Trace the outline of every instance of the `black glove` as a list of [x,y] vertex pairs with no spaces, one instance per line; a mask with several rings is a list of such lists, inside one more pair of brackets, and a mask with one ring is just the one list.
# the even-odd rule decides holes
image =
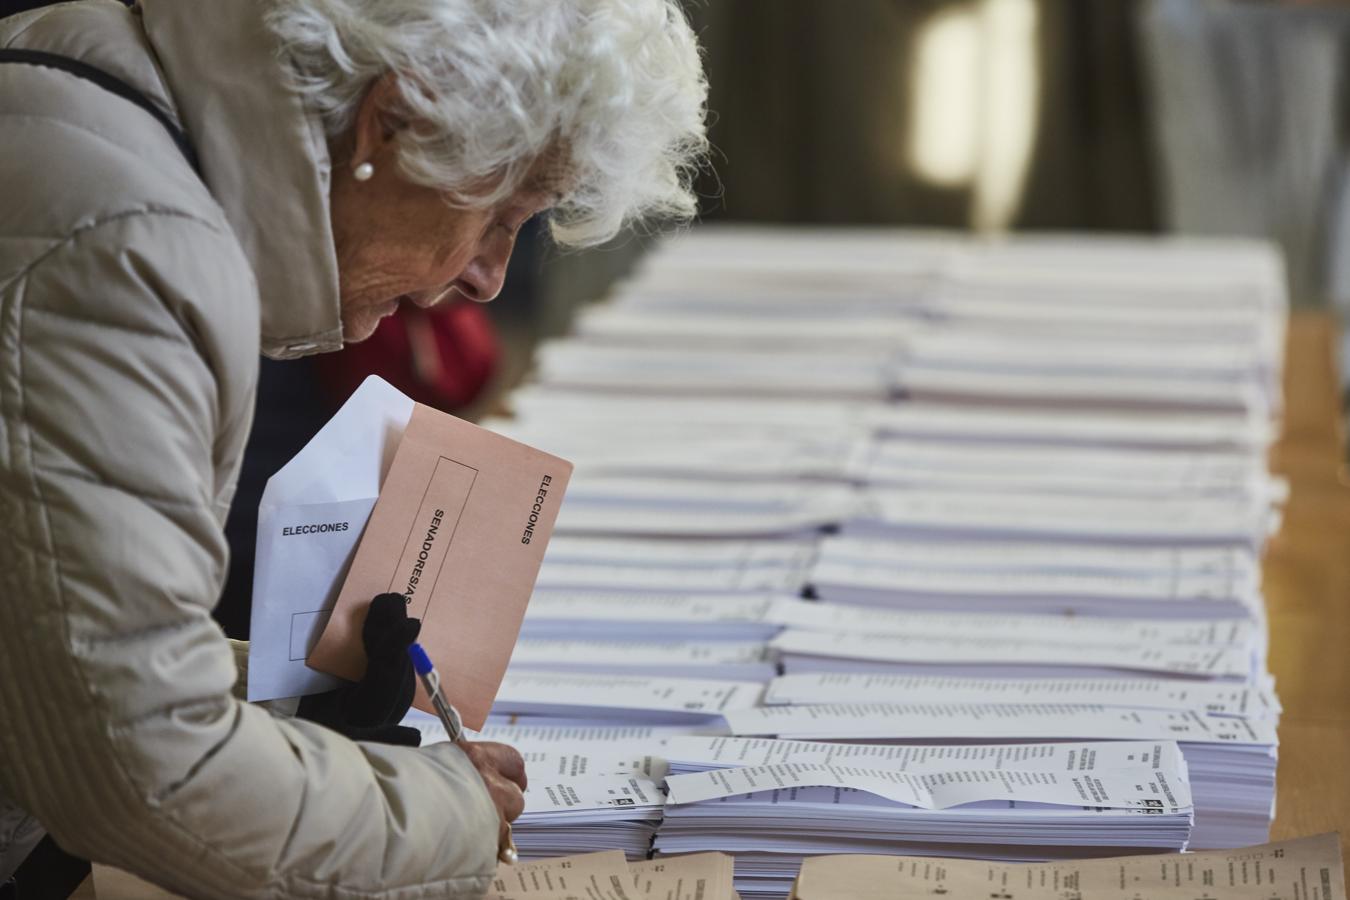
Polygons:
[[417,729],[399,725],[411,705],[415,691],[415,674],[407,650],[420,633],[420,620],[407,616],[407,600],[402,594],[390,593],[374,597],[361,631],[367,658],[367,668],[362,680],[334,690],[302,698],[297,713],[299,717],[324,725],[352,739],[418,747],[421,735]]

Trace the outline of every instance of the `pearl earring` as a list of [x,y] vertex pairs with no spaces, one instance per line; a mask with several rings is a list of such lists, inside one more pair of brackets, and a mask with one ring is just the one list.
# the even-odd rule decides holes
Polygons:
[[368,162],[364,162],[355,167],[353,173],[353,177],[358,181],[367,181],[372,177],[374,170],[373,165]]

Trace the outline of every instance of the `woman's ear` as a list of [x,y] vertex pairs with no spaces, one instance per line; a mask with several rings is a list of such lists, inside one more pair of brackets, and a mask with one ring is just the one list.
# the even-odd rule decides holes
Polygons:
[[372,83],[358,108],[353,130],[352,165],[372,163],[390,151],[397,134],[407,123],[401,112],[401,100],[397,77],[393,72],[387,72]]

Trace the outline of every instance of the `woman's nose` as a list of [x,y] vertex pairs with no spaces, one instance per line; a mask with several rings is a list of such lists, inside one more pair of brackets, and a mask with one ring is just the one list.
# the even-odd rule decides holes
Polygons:
[[514,244],[514,239],[495,241],[485,247],[466,267],[453,284],[460,294],[475,302],[486,303],[494,299],[501,291]]

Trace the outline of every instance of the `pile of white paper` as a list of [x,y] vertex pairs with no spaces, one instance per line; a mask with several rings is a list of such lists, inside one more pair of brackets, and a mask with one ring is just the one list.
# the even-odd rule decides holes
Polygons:
[[794,594],[800,591],[817,556],[816,539],[789,540],[666,540],[564,536],[551,540],[536,588],[541,594],[586,592],[667,593],[705,592],[718,594],[776,592]]
[[[658,820],[657,851],[729,850],[742,892],[785,893],[802,858],[827,852],[912,853],[1014,860],[1258,843],[1266,838],[1273,801],[1279,706],[1266,670],[1260,556],[1279,520],[1286,487],[1269,474],[1264,456],[1278,428],[1286,303],[1279,255],[1254,242],[1039,237],[992,242],[887,231],[704,229],[661,245],[607,302],[580,315],[573,334],[541,348],[533,381],[510,400],[516,416],[487,424],[576,464],[508,675],[484,735],[520,744],[539,789],[519,830],[530,853],[619,846],[632,855]],[[669,804],[645,806],[670,761]]]
[[693,677],[764,682],[778,673],[773,650],[763,642],[712,641],[594,640],[522,638],[517,644],[509,665],[512,672],[533,671],[568,672],[665,677]]
[[1025,637],[1012,644],[1007,637],[985,636],[894,635],[812,631],[793,629],[780,634],[772,643],[783,655],[785,672],[871,672],[1020,678],[1055,676],[1074,678],[1106,677],[1145,673],[1172,677],[1185,675],[1202,678],[1243,682],[1252,674],[1252,655],[1247,647],[1204,647],[1123,643],[1076,643]]
[[883,743],[1108,740],[1172,740],[1178,743],[1187,761],[1196,813],[1192,846],[1199,848],[1236,846],[1265,838],[1273,811],[1277,740],[1274,719],[1208,714],[1198,709],[1066,702],[1062,699],[1056,702],[1023,702],[855,703],[764,707],[727,713],[731,733],[739,735],[770,735],[793,739],[870,741]]
[[1260,547],[1279,522],[1267,495],[1202,497],[1098,496],[1021,491],[981,492],[969,486],[949,489],[874,489],[866,493],[866,505],[846,525],[846,533],[879,536],[971,536],[985,539],[1051,541],[1067,544],[1162,547]]
[[532,780],[525,793],[525,810],[513,825],[513,837],[522,858],[539,858],[616,849],[621,850],[630,859],[646,859],[655,829],[661,820],[665,797],[660,784],[638,775],[611,774],[546,780]]
[[763,691],[763,684],[758,682],[681,678],[583,674],[553,671],[535,672],[509,672],[502,682],[493,710],[495,714],[518,716],[564,716],[612,724],[620,722],[677,724],[687,726],[690,730],[725,729],[725,716],[736,710],[750,710],[758,707]]
[[1250,617],[1260,608],[1259,568],[1252,550],[1241,547],[1159,547],[1087,545],[1054,541],[992,540],[976,544],[961,540],[935,540],[929,535],[917,540],[835,537],[824,540],[809,579],[814,595],[828,601],[892,609],[957,609],[975,612],[1038,612],[1111,617],[1194,618]]
[[906,749],[796,742],[673,738],[667,742],[670,797],[656,846],[664,854],[716,847],[738,854],[753,854],[738,871],[741,892],[781,893],[805,856],[829,853],[870,852],[910,853],[916,846],[936,855],[983,855],[1011,859],[1050,859],[1078,855],[1088,846],[1098,853],[1182,848],[1188,839],[1193,811],[1184,758],[1172,742],[1003,746],[999,748],[931,747]]
[[1075,679],[1059,677],[1036,679],[973,678],[871,674],[821,673],[779,676],[769,684],[763,703],[773,706],[805,706],[862,703],[887,703],[900,696],[912,703],[948,703],[1091,704],[1106,707],[1133,708],[1204,712],[1206,716],[1231,716],[1260,719],[1277,717],[1281,708],[1269,683],[1260,686],[1204,682],[1186,679],[1139,678]]
[[658,635],[674,640],[754,640],[765,641],[781,631],[781,626],[770,619],[769,614],[777,598],[771,595],[702,594],[692,593],[580,593],[553,591],[535,592],[522,627],[522,636],[586,639],[646,639]]

